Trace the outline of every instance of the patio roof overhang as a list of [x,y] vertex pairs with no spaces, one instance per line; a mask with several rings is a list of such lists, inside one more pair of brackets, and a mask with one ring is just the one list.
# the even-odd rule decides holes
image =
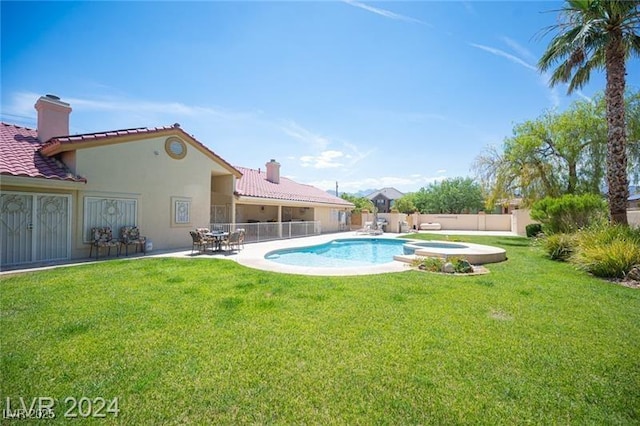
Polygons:
[[315,208],[334,208],[351,210],[353,206],[335,203],[322,203],[282,199],[236,195],[236,204],[267,206],[265,205],[274,206],[298,207]]

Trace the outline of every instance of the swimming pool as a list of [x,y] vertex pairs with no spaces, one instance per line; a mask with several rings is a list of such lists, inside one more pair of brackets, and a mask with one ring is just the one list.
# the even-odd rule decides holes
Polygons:
[[404,245],[410,240],[398,239],[368,238],[351,238],[345,239],[333,240],[327,243],[311,246],[277,250],[266,253],[264,258],[271,261],[287,265],[334,268],[339,267],[352,267],[377,265],[395,261],[393,256],[405,254]]

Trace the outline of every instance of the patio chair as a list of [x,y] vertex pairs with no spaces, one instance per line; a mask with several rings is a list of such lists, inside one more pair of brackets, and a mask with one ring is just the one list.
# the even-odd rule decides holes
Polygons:
[[238,244],[238,248],[244,248],[244,243],[246,232],[244,228],[239,228],[236,230],[240,232],[240,235]]
[[139,248],[142,253],[146,255],[146,237],[140,235],[139,228],[134,226],[125,226],[120,229],[120,244],[125,246],[125,255],[128,256],[128,245],[135,245],[135,249],[137,254]]
[[200,253],[206,251],[207,247],[211,244],[209,240],[205,238],[202,234],[196,231],[189,231],[192,238],[192,255],[197,248]]
[[227,250],[233,250],[234,244],[236,248],[239,251],[241,246],[244,247],[244,237],[245,233],[244,229],[236,229],[235,231],[231,232],[225,240],[225,244],[227,245]]
[[201,236],[202,241],[207,242],[205,243],[213,248],[215,248],[214,247],[216,243],[217,242],[215,237],[209,235],[213,232],[208,228],[196,228],[196,232]]
[[116,247],[116,255],[119,255],[119,249],[120,241],[113,239],[112,231],[110,227],[98,227],[96,228],[92,228],[91,233],[92,237],[90,253],[90,257],[92,257],[92,253],[94,246],[96,249],[96,259],[100,258],[99,257],[100,248],[108,248],[107,256],[109,256],[111,247]]

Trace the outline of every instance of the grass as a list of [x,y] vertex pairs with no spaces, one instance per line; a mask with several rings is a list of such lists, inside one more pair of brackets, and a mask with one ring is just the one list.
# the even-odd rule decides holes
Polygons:
[[107,416],[107,423],[134,424],[237,424],[241,423],[386,424],[640,424],[640,292],[596,279],[566,264],[549,261],[524,238],[460,237],[467,241],[506,247],[509,261],[489,266],[489,276],[457,277],[413,271],[393,274],[347,277],[309,277],[255,271],[229,261],[213,259],[163,259],[124,260],[4,277],[0,283],[1,392],[3,408],[5,398],[48,396],[57,399],[56,421],[62,421],[64,397],[119,398],[119,417]]

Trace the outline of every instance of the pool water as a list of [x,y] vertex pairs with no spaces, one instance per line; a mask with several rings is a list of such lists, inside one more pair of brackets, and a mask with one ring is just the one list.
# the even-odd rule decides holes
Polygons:
[[318,267],[353,267],[387,263],[394,261],[393,257],[404,253],[403,245],[407,243],[407,240],[397,239],[358,238],[336,240],[320,245],[278,250],[267,253],[265,259],[288,265]]
[[427,241],[425,242],[411,242],[411,247],[415,247],[415,246],[429,248],[454,249],[465,249],[469,246],[462,244],[457,244],[455,243],[443,242]]

